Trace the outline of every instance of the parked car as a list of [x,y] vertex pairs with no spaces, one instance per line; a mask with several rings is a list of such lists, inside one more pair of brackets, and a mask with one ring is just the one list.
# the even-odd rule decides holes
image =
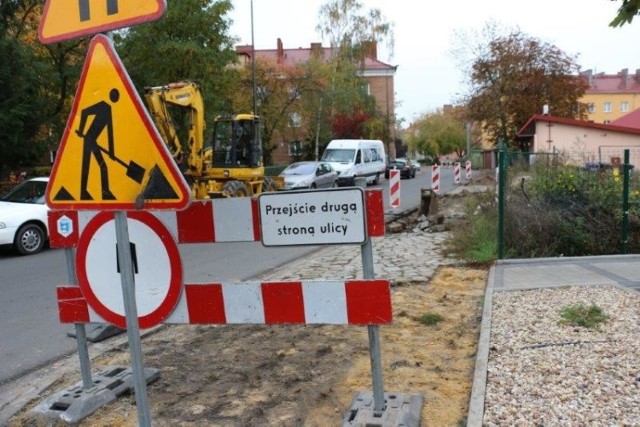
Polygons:
[[406,163],[410,165],[414,172],[413,176],[415,176],[415,172],[417,172],[421,170],[420,163],[416,160],[404,158],[396,158],[396,161],[401,161]]
[[47,216],[48,208],[45,203],[45,193],[49,178],[41,177],[27,180],[21,183],[8,193],[0,198],[0,247],[15,249],[19,254],[26,255],[38,253],[45,245],[48,239],[48,227]]
[[413,167],[410,166],[406,160],[405,161],[396,159],[395,161],[391,161],[387,166],[385,172],[385,178],[389,178],[390,174],[390,170],[396,169],[400,171],[400,178],[411,178],[415,177],[416,172]]
[[316,161],[303,161],[294,163],[288,166],[280,175],[285,180],[285,190],[302,189],[329,188],[337,187],[338,174],[329,163]]

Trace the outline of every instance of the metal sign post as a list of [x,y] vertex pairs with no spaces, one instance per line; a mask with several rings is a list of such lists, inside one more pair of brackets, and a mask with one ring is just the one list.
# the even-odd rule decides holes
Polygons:
[[128,338],[131,357],[137,412],[140,427],[150,427],[151,423],[143,361],[135,295],[135,286],[126,214],[123,210],[114,212],[118,258],[121,268],[121,280]]
[[[370,357],[371,363],[374,405],[374,411],[375,415],[380,415],[384,411],[385,407],[381,360],[380,338],[378,325],[367,325],[368,333]],[[369,237],[361,246],[361,255],[363,267],[363,279],[375,279],[372,242]],[[366,188],[366,180],[359,180],[358,185],[363,188]]]
[[[375,415],[379,415],[384,411],[385,407],[383,384],[381,360],[380,335],[378,325],[367,325],[368,333],[371,365],[374,402],[374,411]],[[375,279],[374,269],[372,243],[369,238],[361,247],[361,252],[363,267],[363,279]]]
[[[84,389],[88,389],[93,386],[87,340],[86,335],[85,325],[81,323],[74,323],[81,372]],[[65,254],[69,281],[71,285],[77,285],[78,283],[76,278],[75,259],[73,252],[73,248],[65,248]]]

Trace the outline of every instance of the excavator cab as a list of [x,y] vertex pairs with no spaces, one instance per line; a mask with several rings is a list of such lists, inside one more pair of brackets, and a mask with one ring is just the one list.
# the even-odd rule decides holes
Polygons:
[[[190,80],[166,85],[145,88],[145,96],[151,114],[164,141],[176,162],[184,165],[181,169],[191,186],[194,197],[198,199],[254,196],[269,191],[277,191],[284,188],[283,178],[265,176],[259,118],[251,114],[242,114],[218,116],[214,121],[213,138],[211,146],[205,146],[204,141],[205,124],[203,99],[197,84]],[[188,139],[186,144],[182,144],[174,125],[168,107],[184,107],[189,113]]]
[[213,139],[213,168],[245,168],[258,167],[262,166],[261,158],[262,154],[260,131],[260,122],[258,118],[249,114],[240,114],[238,115],[232,115],[218,116],[214,122]]

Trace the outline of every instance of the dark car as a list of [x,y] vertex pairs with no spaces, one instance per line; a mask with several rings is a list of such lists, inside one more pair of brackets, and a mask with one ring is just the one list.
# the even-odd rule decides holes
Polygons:
[[389,178],[390,174],[389,170],[393,170],[395,169],[400,171],[400,178],[411,178],[415,177],[416,172],[414,168],[405,161],[400,160],[390,161],[387,166],[385,172],[385,178]]
[[399,161],[404,162],[408,164],[412,167],[414,171],[413,176],[415,176],[417,171],[418,173],[421,169],[420,163],[416,160],[404,158],[396,158],[396,161]]

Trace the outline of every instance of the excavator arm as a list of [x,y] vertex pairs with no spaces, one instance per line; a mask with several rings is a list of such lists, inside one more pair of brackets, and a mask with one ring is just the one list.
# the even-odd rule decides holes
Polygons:
[[165,85],[145,88],[145,97],[152,116],[162,137],[178,165],[184,166],[185,153],[167,106],[174,106],[188,109],[190,119],[188,133],[187,155],[186,162],[189,169],[184,173],[194,176],[202,175],[204,164],[204,133],[205,129],[204,114],[204,104],[199,87],[193,82],[187,81]]

